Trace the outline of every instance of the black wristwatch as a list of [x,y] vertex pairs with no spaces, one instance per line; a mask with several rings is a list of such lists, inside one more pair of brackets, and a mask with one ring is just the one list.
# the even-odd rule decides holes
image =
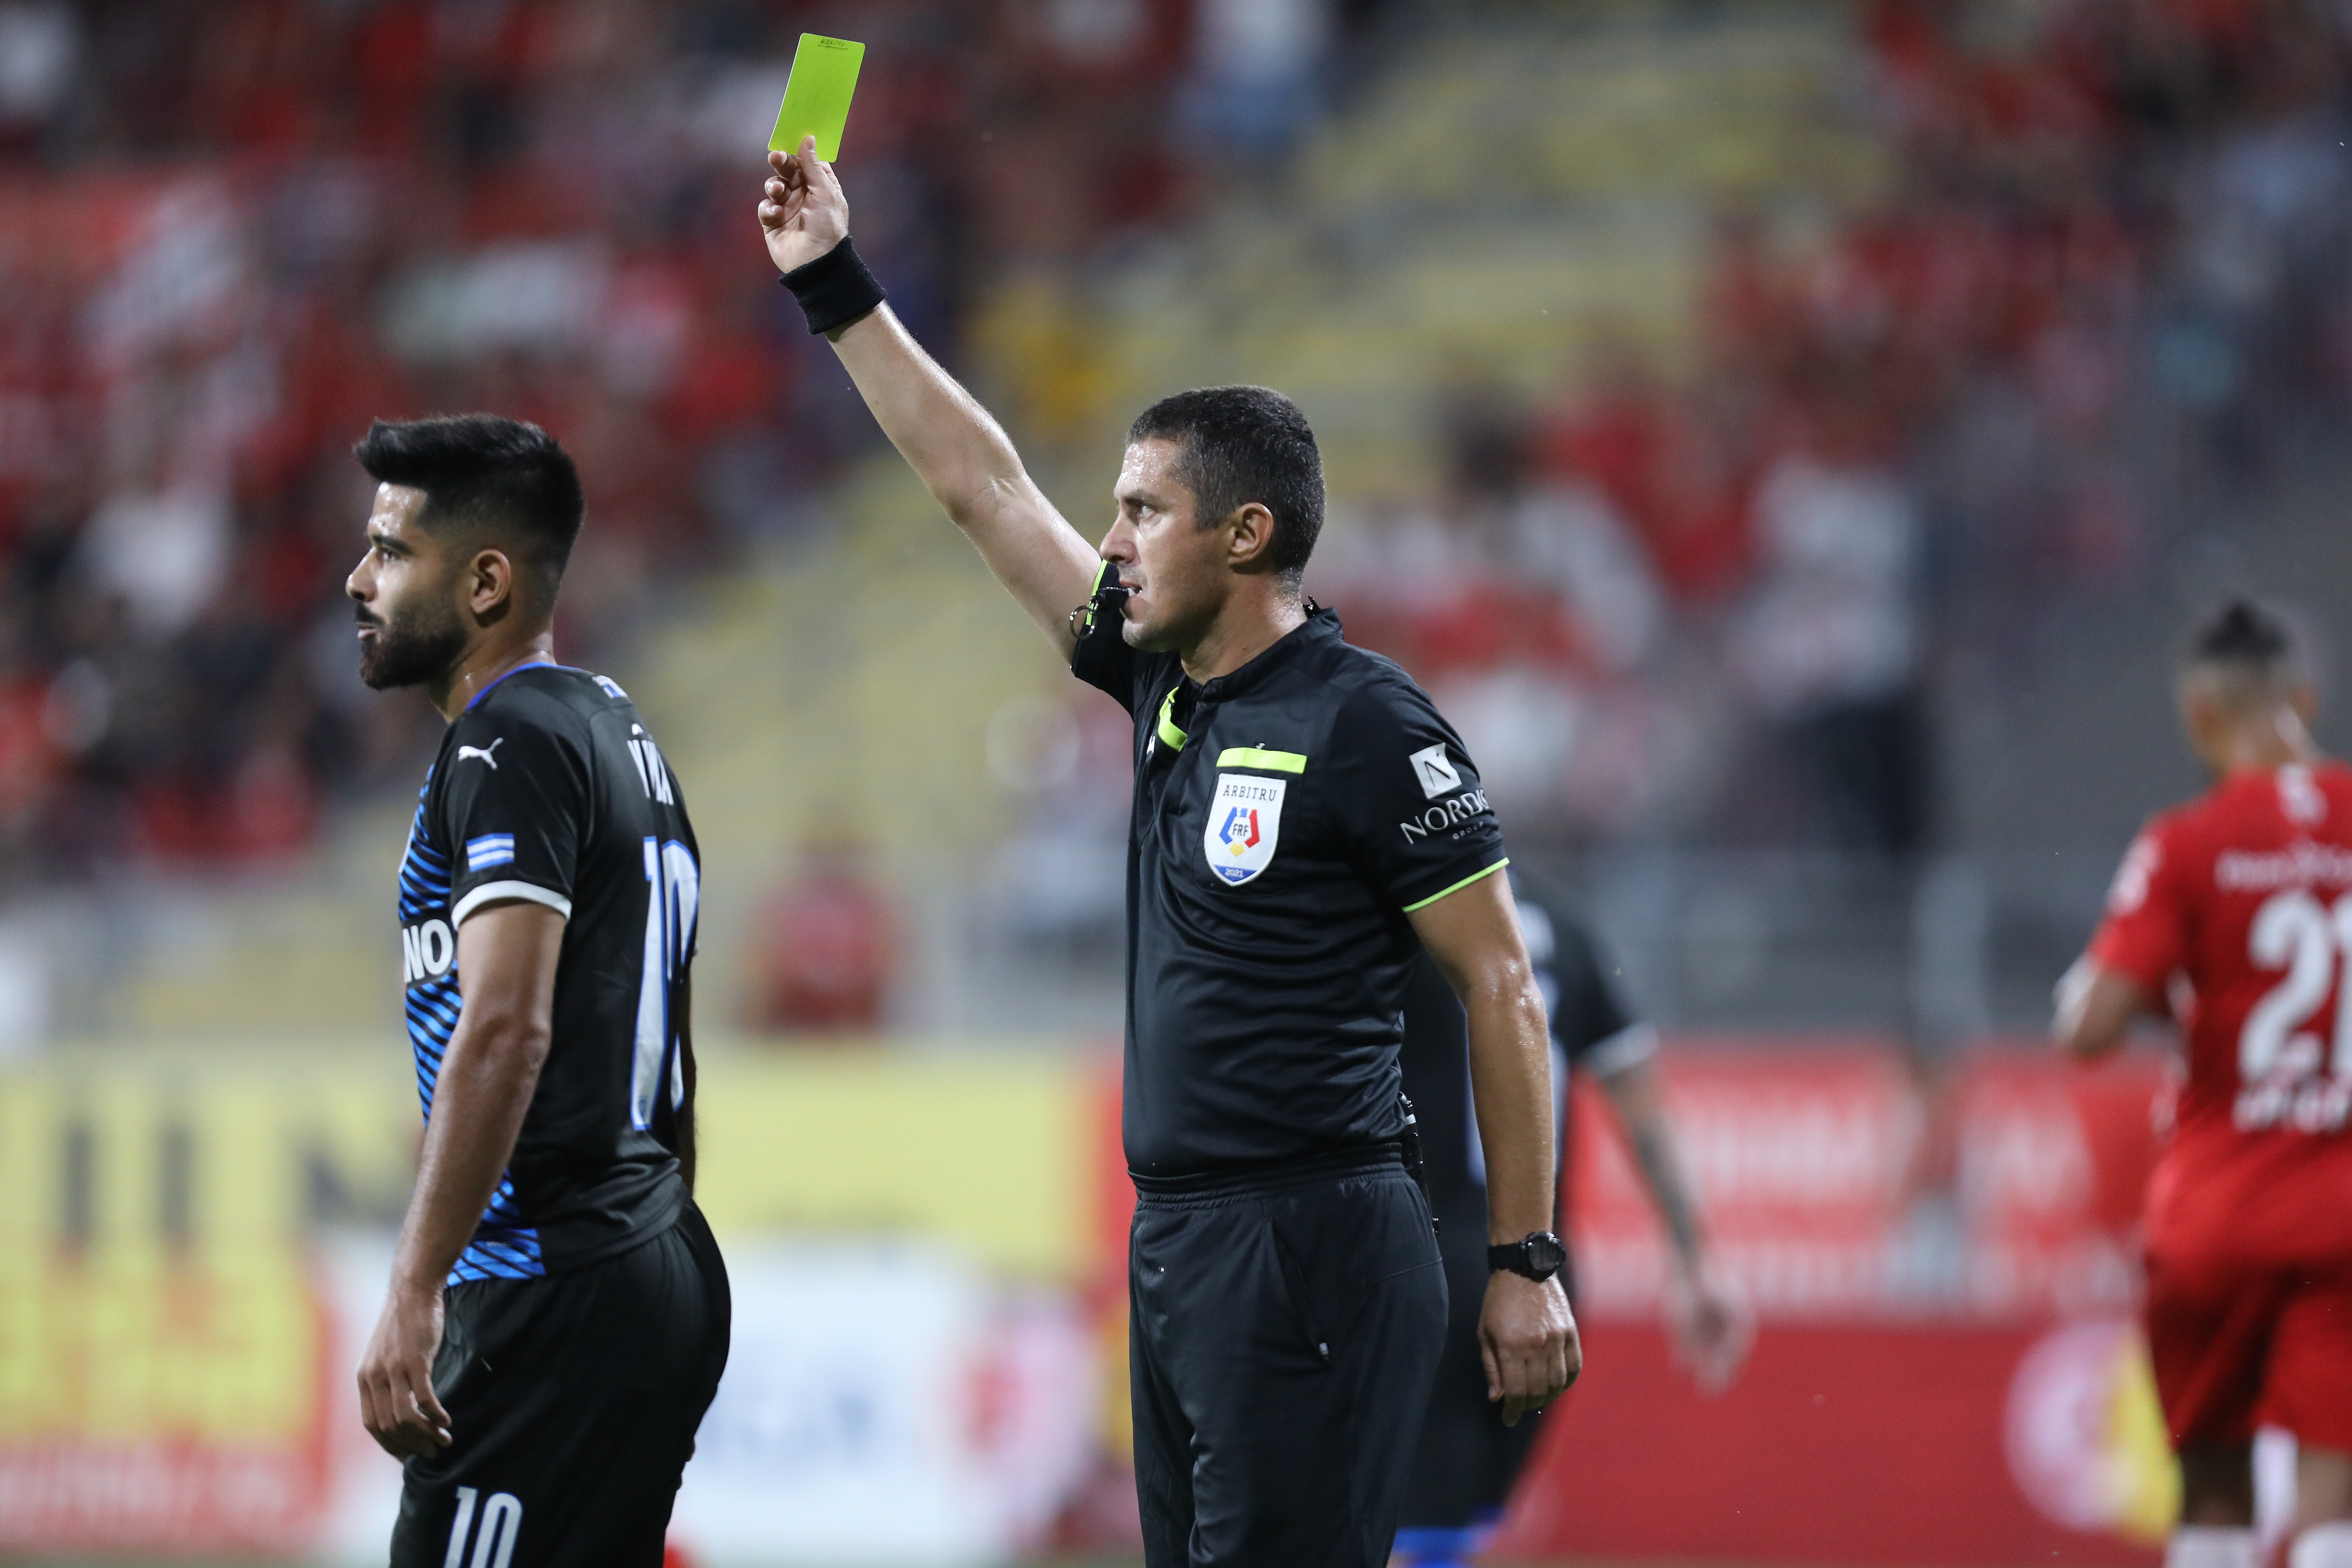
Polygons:
[[1532,1232],[1518,1243],[1489,1247],[1487,1255],[1490,1271],[1508,1270],[1539,1282],[1552,1279],[1567,1263],[1567,1249],[1559,1237],[1549,1231]]

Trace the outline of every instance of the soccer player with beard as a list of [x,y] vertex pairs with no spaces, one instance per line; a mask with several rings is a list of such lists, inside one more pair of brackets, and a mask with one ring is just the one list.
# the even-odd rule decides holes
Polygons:
[[612,680],[554,662],[551,625],[560,581],[584,510],[573,463],[541,429],[505,418],[473,415],[374,425],[354,452],[377,486],[362,558],[346,585],[356,605],[362,679],[373,689],[422,685],[450,725],[420,795],[398,879],[405,1007],[425,1126],[421,1164],[384,1306],[358,1370],[363,1423],[380,1445],[406,1464],[391,1556],[394,1568],[656,1566],[679,1478],[727,1358],[730,1303],[722,1259],[690,1195],[694,1153],[688,968],[696,947],[699,856],[676,780],[627,695]]
[[2127,850],[2090,948],[2060,984],[2055,1033],[2071,1052],[2087,1059],[2113,1050],[2140,1015],[2177,1016],[2188,1065],[2172,1137],[2149,1184],[2146,1216],[2146,1324],[2159,1397],[2182,1470],[2182,1511],[2167,1553],[2168,1568],[2255,1568],[2252,1442],[2258,1424],[2284,1427],[2298,1439],[2298,1488],[2291,1568],[2352,1568],[2352,769],[2320,754],[2308,733],[2314,695],[2286,626],[2259,605],[2228,604],[2196,631],[2179,683],[2179,705],[2191,747],[2219,781],[2205,796],[2157,816]]

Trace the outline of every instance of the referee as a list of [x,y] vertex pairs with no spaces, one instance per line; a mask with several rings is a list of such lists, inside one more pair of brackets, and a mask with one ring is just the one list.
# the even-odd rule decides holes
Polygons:
[[1167,397],[1136,420],[1115,489],[1118,513],[1097,553],[1052,509],[992,419],[903,331],[850,245],[842,186],[806,140],[795,158],[776,153],[760,212],[771,257],[902,455],[1080,678],[1109,693],[1133,716],[1135,772],[1127,886],[1128,987],[1123,1142],[1139,1197],[1130,1246],[1130,1373],[1142,1529],[1149,1563],[1373,1568],[1387,1558],[1444,1331],[1448,1295],[1426,1201],[1407,1169],[1412,1123],[1399,1087],[1399,1012],[1412,957],[1424,945],[1463,1001],[1487,1172],[1493,1264],[1480,1318],[1484,1391],[1509,1425],[1566,1389],[1581,1361],[1552,1236],[1553,1129],[1546,1017],[1508,890],[1499,830],[1455,734],[1396,665],[1343,643],[1336,616],[1301,598],[1300,579],[1323,517],[1322,471],[1311,431],[1289,400],[1258,387],[1215,387]]

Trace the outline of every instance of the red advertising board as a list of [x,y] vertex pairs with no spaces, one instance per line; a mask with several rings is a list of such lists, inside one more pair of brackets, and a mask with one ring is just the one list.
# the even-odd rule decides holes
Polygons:
[[[2072,1067],[2045,1051],[1991,1047],[1967,1054],[1944,1072],[1915,1072],[1891,1047],[1869,1042],[1708,1042],[1671,1048],[1664,1058],[1667,1104],[1684,1161],[1704,1198],[1717,1262],[1766,1321],[1954,1313],[1991,1319],[2129,1310],[2138,1200],[2158,1146],[2154,1123],[2168,1101],[2168,1079],[2155,1059],[2136,1057],[2092,1070]],[[1666,1252],[1648,1200],[1603,1097],[1586,1089],[1574,1101],[1569,1192],[1587,1313],[1650,1315],[1659,1300]]]
[[1745,1373],[1729,1392],[1706,1399],[1673,1367],[1664,1334],[1653,1324],[1602,1321],[1586,1324],[1588,1370],[1545,1432],[1496,1549],[1499,1557],[1874,1564],[2153,1563],[2170,1474],[2151,1411],[2135,1411],[2117,1374],[2130,1342],[2121,1322],[2090,1323],[2089,1331],[1975,1323],[1810,1322],[1764,1325]]
[[[1683,1160],[1704,1199],[1717,1263],[1764,1316],[1787,1319],[1877,1311],[1889,1301],[1889,1239],[1899,1226],[1921,1140],[1921,1099],[1894,1054],[1863,1045],[1827,1043],[1757,1047],[1727,1043],[1684,1046],[1665,1057],[1666,1096]],[[1651,1205],[1604,1098],[1587,1089],[1574,1099],[1568,1192],[1586,1313],[1654,1316],[1664,1287],[1666,1250]]]
[[2079,1070],[2042,1050],[1984,1048],[1936,1071],[1914,1070],[1893,1048],[1866,1042],[1717,1043],[1666,1053],[1667,1101],[1685,1160],[1704,1196],[1717,1265],[1759,1321],[1755,1353],[1736,1387],[1705,1399],[1674,1368],[1659,1322],[1664,1253],[1656,1224],[1603,1100],[1579,1096],[1570,1179],[1588,1356],[1586,1375],[1547,1430],[1497,1547],[1507,1555],[1850,1563],[2146,1563],[2169,1522],[2177,1494],[2133,1314],[2137,1214],[2168,1091],[2164,1072],[2150,1058]]

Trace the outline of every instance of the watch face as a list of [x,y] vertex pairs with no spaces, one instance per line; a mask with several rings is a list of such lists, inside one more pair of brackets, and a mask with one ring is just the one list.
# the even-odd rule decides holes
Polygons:
[[1565,1265],[1567,1255],[1565,1246],[1557,1236],[1548,1232],[1532,1235],[1525,1242],[1525,1257],[1534,1269],[1544,1274],[1555,1273]]

